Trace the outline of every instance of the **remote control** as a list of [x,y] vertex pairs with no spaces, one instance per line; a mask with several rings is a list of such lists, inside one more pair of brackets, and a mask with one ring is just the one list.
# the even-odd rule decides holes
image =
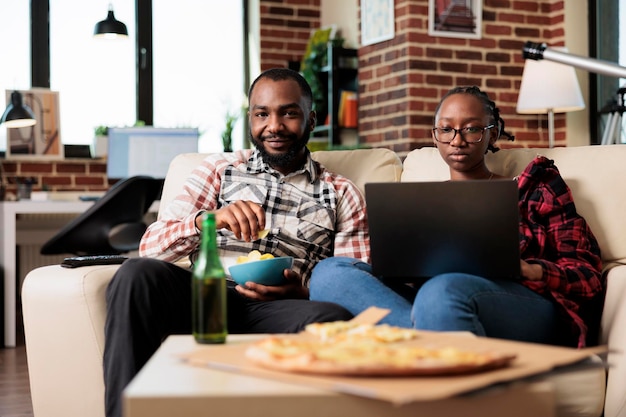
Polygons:
[[107,265],[120,264],[124,262],[128,257],[121,255],[97,255],[93,256],[82,256],[65,258],[60,265],[63,267],[70,268],[74,268],[83,266],[98,265]]

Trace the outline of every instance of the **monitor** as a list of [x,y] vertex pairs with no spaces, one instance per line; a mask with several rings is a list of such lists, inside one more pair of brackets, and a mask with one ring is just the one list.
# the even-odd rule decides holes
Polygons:
[[108,128],[107,177],[111,179],[121,179],[141,175],[145,175],[160,179],[165,178],[170,163],[175,156],[184,153],[198,153],[198,146],[199,132],[197,128],[166,128],[144,127],[126,127],[122,128]]

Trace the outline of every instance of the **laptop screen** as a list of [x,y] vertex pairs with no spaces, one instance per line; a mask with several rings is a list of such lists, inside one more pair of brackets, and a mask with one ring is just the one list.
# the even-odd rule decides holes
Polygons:
[[375,275],[386,279],[419,280],[448,272],[470,273],[488,278],[513,279],[519,277],[520,260],[519,249],[519,231],[518,190],[516,182],[511,180],[476,181],[415,182],[393,183],[369,183],[365,186],[370,238],[372,268]]
[[198,152],[198,145],[199,133],[197,128],[165,128],[143,127],[132,127],[128,128],[109,128],[108,133],[107,173],[108,179],[121,179],[141,175],[145,175],[160,179],[165,178],[170,163],[175,156],[182,153],[193,153]]

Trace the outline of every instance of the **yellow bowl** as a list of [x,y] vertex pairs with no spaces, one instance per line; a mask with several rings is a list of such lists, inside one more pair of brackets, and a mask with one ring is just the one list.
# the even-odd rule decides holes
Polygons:
[[287,282],[284,276],[284,269],[291,269],[293,262],[293,257],[274,257],[276,258],[247,262],[229,266],[229,272],[234,281],[241,285],[245,285],[247,281],[269,286],[276,286],[285,284]]

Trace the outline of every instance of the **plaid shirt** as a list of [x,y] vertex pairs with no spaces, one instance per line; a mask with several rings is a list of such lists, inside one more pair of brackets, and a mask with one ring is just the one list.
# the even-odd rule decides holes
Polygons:
[[599,325],[599,314],[596,309],[603,299],[606,282],[601,272],[602,268],[600,249],[595,237],[584,219],[577,213],[572,194],[553,162],[545,157],[539,156],[533,160],[518,178],[520,218],[520,246],[522,259],[530,263],[541,264],[544,278],[540,281],[521,281],[525,286],[556,301],[572,321],[572,335],[578,336],[578,347],[585,347],[588,330],[596,331]]
[[195,218],[201,211],[218,209],[238,200],[252,201],[263,206],[266,213],[266,225],[270,232],[267,237],[253,242],[247,242],[235,238],[229,230],[223,229],[218,231],[218,244],[222,258],[245,254],[254,249],[277,256],[294,256],[294,270],[301,275],[304,284],[308,283],[312,268],[319,260],[332,256],[344,256],[357,258],[369,263],[369,238],[365,205],[362,195],[355,185],[346,178],[328,171],[308,156],[303,168],[287,175],[283,175],[266,164],[257,151],[246,150],[227,155],[209,155],[184,184],[182,191],[164,211],[158,220],[150,226],[144,235],[140,247],[140,255],[174,262],[188,255],[194,256],[198,249],[200,236],[195,226]]

